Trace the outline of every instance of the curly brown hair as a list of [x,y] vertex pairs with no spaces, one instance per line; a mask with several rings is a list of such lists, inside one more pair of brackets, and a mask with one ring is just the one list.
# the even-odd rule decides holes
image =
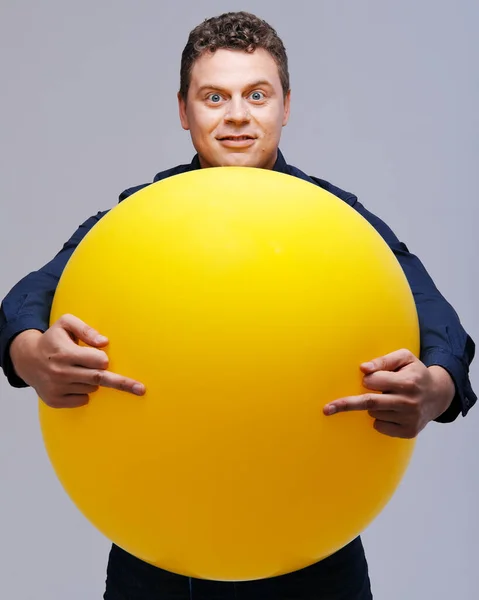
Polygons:
[[180,86],[179,95],[186,101],[190,83],[191,73],[195,61],[205,52],[214,52],[218,49],[225,49],[242,50],[246,52],[253,52],[258,48],[262,48],[270,53],[277,64],[284,95],[288,92],[290,87],[287,54],[283,43],[273,28],[265,21],[250,13],[242,11],[225,13],[219,16],[207,19],[191,31],[186,45],[182,53],[180,73]]

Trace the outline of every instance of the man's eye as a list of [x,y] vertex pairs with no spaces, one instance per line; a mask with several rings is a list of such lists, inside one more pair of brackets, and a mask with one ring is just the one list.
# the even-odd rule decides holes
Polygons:
[[264,93],[260,91],[254,91],[256,92],[252,92],[251,96],[250,96],[252,100],[256,101],[260,101],[264,99],[265,97]]
[[219,94],[215,93],[214,94],[210,94],[207,99],[213,103],[217,103],[220,102],[222,98],[221,97]]

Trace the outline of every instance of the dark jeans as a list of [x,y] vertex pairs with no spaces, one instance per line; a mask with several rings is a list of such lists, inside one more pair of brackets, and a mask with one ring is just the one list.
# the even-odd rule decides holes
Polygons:
[[103,600],[372,600],[367,564],[361,540],[357,538],[340,551],[318,563],[293,573],[264,580],[230,583],[193,579],[171,573],[145,563],[113,545],[110,554],[107,572],[106,590]]

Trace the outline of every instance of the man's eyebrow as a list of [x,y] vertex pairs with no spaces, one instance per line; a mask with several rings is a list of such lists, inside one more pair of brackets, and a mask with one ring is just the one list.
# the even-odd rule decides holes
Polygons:
[[[253,89],[258,87],[267,86],[273,88],[271,82],[265,79],[260,79],[262,80],[257,80],[247,84],[244,89]],[[228,92],[228,90],[218,85],[212,84],[202,85],[198,90],[198,93],[208,90],[215,90],[223,92]]]

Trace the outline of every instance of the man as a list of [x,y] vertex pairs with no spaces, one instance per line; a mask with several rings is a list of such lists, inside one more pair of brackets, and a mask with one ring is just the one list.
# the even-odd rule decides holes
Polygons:
[[[267,23],[248,13],[228,13],[204,22],[192,31],[182,55],[180,89],[178,97],[181,126],[189,131],[197,154],[190,163],[159,173],[154,181],[193,169],[230,165],[272,169],[303,179],[328,190],[353,207],[375,227],[393,250],[407,276],[415,297],[421,328],[421,354],[419,360],[407,350],[398,350],[385,357],[371,357],[372,362],[361,365],[368,394],[334,400],[323,409],[326,415],[348,410],[368,410],[374,420],[374,427],[384,435],[413,438],[432,420],[447,422],[466,414],[477,399],[469,383],[468,369],[474,355],[474,343],[464,330],[454,310],[441,295],[419,261],[382,221],[367,211],[354,196],[322,180],[307,175],[286,163],[279,149],[282,127],[287,124],[290,110],[289,74],[285,49],[277,34]],[[108,357],[103,349],[109,341],[73,315],[65,315],[49,328],[49,317],[53,294],[62,271],[73,251],[84,236],[106,212],[87,219],[50,263],[21,280],[4,299],[0,314],[0,361],[12,386],[32,386],[45,403],[53,407],[76,407],[88,402],[89,395],[102,385],[140,395],[146,392],[143,384],[108,370]],[[292,574],[261,581],[234,583],[208,582],[175,575],[146,564],[113,545],[110,555],[105,600],[145,600],[179,598],[296,599],[363,600],[372,598],[366,559],[359,537],[343,549],[317,564]],[[121,193],[120,201],[144,187],[138,186]]]

